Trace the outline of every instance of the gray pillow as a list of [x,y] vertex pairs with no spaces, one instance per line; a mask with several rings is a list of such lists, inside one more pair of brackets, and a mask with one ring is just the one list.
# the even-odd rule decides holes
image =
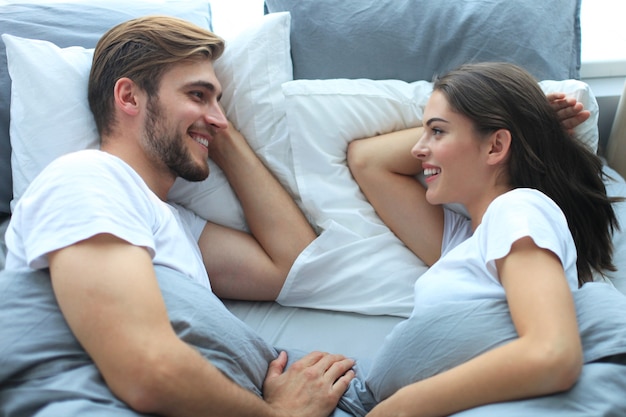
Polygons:
[[405,81],[432,80],[434,74],[445,72],[465,62],[504,60],[524,65],[538,80],[579,78],[580,60],[580,0],[345,0],[341,1],[331,0],[304,1],[298,0],[266,0],[266,12],[290,11],[292,16],[291,43],[295,79],[365,78],[376,79],[400,79]]
[[[139,16],[151,14],[164,14],[184,18],[206,28],[211,28],[211,8],[208,0],[171,0],[161,3],[142,1],[114,0],[92,0],[82,3],[31,4],[27,3],[3,5],[0,15],[0,32],[27,38],[48,40],[62,47],[75,46],[94,47],[101,35],[113,26],[123,21]],[[11,86],[4,43],[0,41],[0,214],[10,213],[10,202],[12,198],[11,149],[9,134],[10,106],[10,96]],[[54,123],[54,109],[50,109],[50,122]]]

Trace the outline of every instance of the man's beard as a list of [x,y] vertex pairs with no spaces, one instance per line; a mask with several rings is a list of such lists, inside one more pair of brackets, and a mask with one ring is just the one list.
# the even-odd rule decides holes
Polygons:
[[178,132],[167,132],[165,116],[157,98],[150,98],[147,107],[147,114],[146,123],[144,129],[144,138],[148,148],[147,150],[152,160],[158,163],[165,165],[176,177],[180,177],[189,181],[201,181],[207,178],[209,173],[208,161],[203,164],[196,164],[185,145],[185,138]]

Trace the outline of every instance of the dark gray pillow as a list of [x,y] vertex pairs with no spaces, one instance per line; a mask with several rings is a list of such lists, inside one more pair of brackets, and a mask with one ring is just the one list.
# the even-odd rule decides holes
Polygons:
[[[75,46],[94,47],[101,35],[116,24],[135,17],[152,14],[163,14],[184,18],[206,28],[211,28],[211,8],[208,0],[171,0],[161,3],[142,1],[114,0],[92,0],[82,3],[28,4],[13,4],[3,5],[0,15],[0,32],[27,38],[48,40],[61,47]],[[12,198],[11,149],[9,134],[10,106],[10,92],[11,86],[4,43],[0,41],[0,218],[2,213],[10,213],[10,202]],[[54,124],[54,109],[50,109],[50,122]]]
[[467,62],[504,60],[522,65],[539,80],[579,78],[580,60],[580,0],[321,0],[313,1],[291,0],[266,0],[266,12],[290,11],[292,16],[291,43],[295,79],[365,78],[376,79],[398,79],[406,81],[432,80],[433,75],[447,71]]

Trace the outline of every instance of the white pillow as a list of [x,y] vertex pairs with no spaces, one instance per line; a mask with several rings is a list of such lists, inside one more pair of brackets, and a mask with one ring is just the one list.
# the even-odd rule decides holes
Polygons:
[[356,80],[336,79],[332,80],[296,80],[283,85],[289,131],[293,155],[294,171],[302,203],[315,225],[320,227],[328,220],[335,221],[364,237],[376,235],[387,230],[363,195],[354,181],[347,166],[346,157],[347,146],[352,140],[421,125],[423,110],[432,90],[432,83],[420,80],[411,84],[397,80],[378,81],[363,79]]
[[416,279],[427,269],[424,263],[405,247],[378,217],[353,180],[346,163],[347,145],[351,140],[421,125],[422,112],[432,88],[431,82],[420,81],[411,84],[395,80],[382,81],[337,79],[333,80],[299,80],[283,84],[283,90],[294,163],[294,172],[302,205],[314,225],[323,232],[297,259],[277,300],[284,305],[351,311],[367,314],[384,314],[408,317],[413,307],[413,286]]
[[[351,140],[368,137],[396,130],[420,125],[424,107],[432,90],[432,84],[424,81],[409,83],[395,80],[336,79],[332,80],[297,80],[283,84],[283,90],[294,163],[294,171],[302,206],[322,235],[297,260],[278,298],[280,304],[355,311],[368,314],[387,314],[409,316],[412,306],[413,283],[426,269],[425,265],[407,249],[383,223],[363,195],[350,173],[346,161],[347,146]],[[561,91],[577,97],[593,114],[592,120],[577,128],[577,135],[592,148],[597,147],[597,129],[593,120],[597,120],[597,104],[587,85],[574,79],[561,82],[545,81],[540,84],[545,91]]]
[[[1,35],[6,45],[8,64],[12,85],[10,134],[12,149],[13,196],[12,208],[34,178],[47,164],[60,155],[81,149],[98,147],[98,135],[87,101],[87,83],[93,50],[80,47],[60,48],[48,41],[25,39],[5,34]],[[256,24],[227,42],[225,53],[215,64],[216,73],[224,89],[222,103],[228,117],[262,156],[272,155],[266,150],[272,146],[271,142],[287,141],[282,96],[280,85],[292,77],[289,50],[290,17],[288,13],[279,13],[265,16]],[[188,207],[209,220],[240,229],[246,228],[240,204],[222,172],[211,160],[211,174],[207,180],[198,183],[176,182],[170,194],[172,200]]]
[[26,39],[3,34],[2,38],[6,46],[6,50],[9,74],[11,78],[11,112],[10,135],[12,151],[11,161],[13,180],[13,199],[11,203],[12,209],[36,175],[55,158],[71,151],[89,148],[97,148],[99,144],[97,130],[87,103],[87,85],[93,50],[80,47],[70,47],[62,49],[47,41]]
[[589,85],[579,80],[571,79],[557,81],[553,80],[544,80],[539,82],[539,85],[545,93],[563,92],[570,96],[574,97],[583,104],[584,108],[591,112],[591,116],[587,121],[575,128],[575,137],[589,147],[594,153],[598,151],[599,141],[598,121],[599,115],[599,107],[595,97]]

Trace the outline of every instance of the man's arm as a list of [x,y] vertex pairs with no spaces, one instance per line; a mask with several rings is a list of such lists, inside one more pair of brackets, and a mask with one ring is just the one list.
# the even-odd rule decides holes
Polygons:
[[228,130],[219,133],[210,146],[210,157],[222,168],[241,203],[252,235],[208,223],[200,238],[199,243],[214,292],[222,298],[274,300],[278,295],[295,259],[317,236],[305,217],[288,193],[258,158],[240,133],[230,123]]
[[[109,234],[102,234],[49,254],[51,276],[55,294],[63,314],[76,337],[94,361],[112,392],[136,411],[167,416],[282,416],[295,415],[326,416],[329,412],[328,405],[338,400],[352,373],[342,377],[353,364],[340,356],[320,354],[319,359],[301,363],[292,371],[283,373],[280,365],[284,354],[273,365],[273,381],[289,381],[277,387],[276,400],[272,405],[235,384],[192,348],[177,337],[170,324],[149,254],[145,248],[133,246]],[[302,390],[303,386],[316,385],[316,390]],[[315,410],[311,405],[319,404],[327,406]]]

